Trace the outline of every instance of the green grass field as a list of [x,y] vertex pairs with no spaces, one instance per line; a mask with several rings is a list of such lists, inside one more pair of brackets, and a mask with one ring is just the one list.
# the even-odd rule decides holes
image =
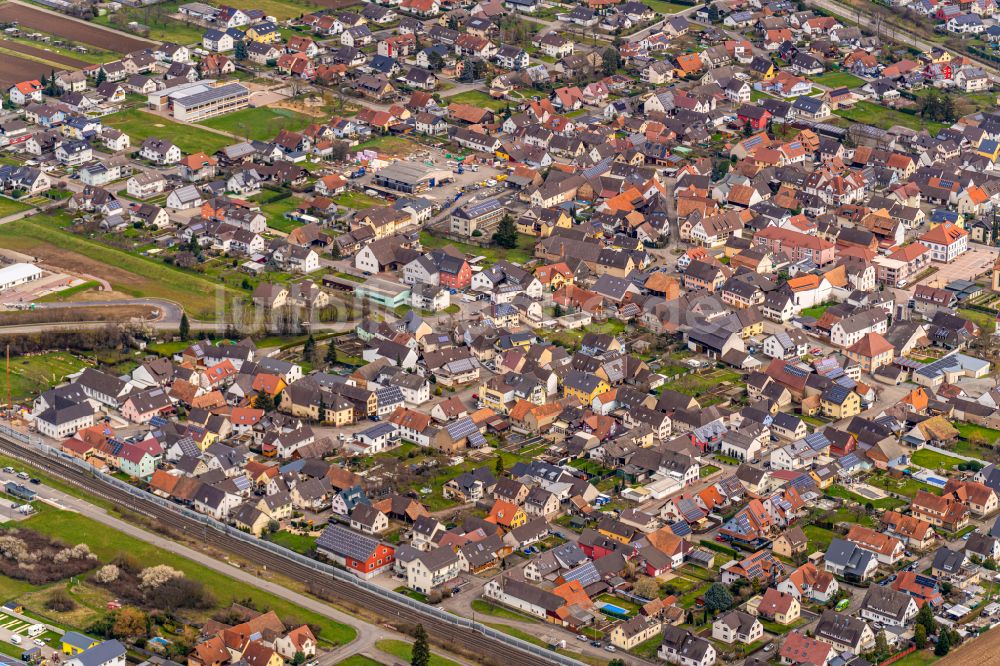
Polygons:
[[0,247],[28,253],[70,271],[82,271],[107,279],[115,290],[138,297],[154,297],[177,301],[189,312],[189,316],[199,319],[211,319],[215,317],[216,289],[226,289],[227,296],[235,295],[234,291],[214,282],[202,275],[170,266],[162,262],[108,246],[62,229],[68,218],[64,215],[48,216],[41,214],[0,226]]
[[[11,396],[14,401],[23,401],[28,400],[62,382],[66,376],[87,367],[88,363],[65,351],[56,351],[21,357],[12,357],[10,361],[10,380]],[[2,390],[6,393],[6,385]]]
[[250,597],[260,606],[272,609],[282,618],[293,618],[298,621],[314,623],[321,628],[320,640],[343,645],[355,639],[356,633],[353,628],[334,621],[319,614],[297,606],[277,596],[249,587],[245,583],[216,572],[198,563],[164,550],[73,512],[51,509],[23,521],[19,525],[73,544],[86,543],[102,562],[108,562],[121,553],[128,553],[147,565],[164,564],[185,572],[189,578],[202,582],[217,600],[219,608],[227,606],[232,602]]
[[316,120],[311,117],[291,110],[278,108],[259,107],[245,109],[206,120],[198,123],[207,127],[231,133],[250,140],[256,140],[267,141],[273,139],[282,128],[292,131],[300,131]]
[[334,666],[383,666],[380,662],[363,655],[353,655],[339,662]]
[[471,90],[449,96],[443,97],[444,104],[458,103],[467,104],[496,111],[504,109],[509,103],[506,99],[494,99],[488,94],[484,92],[476,90]]
[[954,425],[959,432],[961,437],[968,440],[975,438],[980,438],[989,444],[994,445],[1000,438],[1000,430],[993,429],[968,423],[962,423]]
[[[412,645],[406,641],[387,639],[376,641],[376,647],[380,650],[397,658],[408,664],[411,660]],[[432,654],[429,662],[430,666],[461,666],[456,662],[449,659]]]
[[392,156],[405,156],[417,150],[418,146],[413,142],[407,139],[401,137],[390,135],[376,136],[358,144],[353,151],[358,151],[366,149],[373,149]]
[[119,129],[130,136],[132,147],[137,149],[147,137],[155,137],[171,141],[188,154],[202,152],[211,155],[223,147],[236,143],[236,139],[193,125],[180,123],[136,109],[128,109],[101,118],[104,125]]
[[150,29],[147,38],[161,42],[170,42],[187,45],[200,44],[204,29],[194,25],[190,25],[175,19],[171,18],[164,13],[161,18],[136,8],[124,6],[117,12],[94,17],[93,22],[110,28],[129,32],[126,27],[129,22],[134,21],[147,25]]
[[485,256],[485,263],[490,264],[500,260],[505,259],[517,264],[524,264],[532,258],[532,254],[536,239],[530,236],[520,235],[517,249],[509,249],[494,247],[484,247],[452,241],[448,239],[434,236],[427,232],[421,232],[421,242],[425,249],[434,249],[450,245],[471,256]]
[[965,319],[974,323],[982,328],[984,333],[991,334],[995,331],[996,327],[995,319],[993,315],[975,310],[962,308],[958,310],[958,314]]
[[0,196],[0,218],[2,218],[12,214],[21,212],[30,209],[30,205],[9,198],[5,196]]
[[809,541],[809,552],[820,551],[826,551],[832,539],[836,536],[834,532],[814,525],[806,525],[803,529]]
[[865,82],[861,79],[847,72],[838,72],[830,71],[818,76],[810,77],[813,82],[831,88],[847,87],[852,88],[862,86]]
[[316,538],[303,535],[295,534],[285,531],[281,531],[271,534],[267,539],[288,549],[301,554],[309,554],[313,552],[315,548]]
[[100,284],[95,281],[86,281],[82,283],[59,291],[48,294],[33,301],[38,303],[49,302],[59,302],[69,300],[71,297],[84,292],[99,288]]
[[911,462],[915,465],[928,469],[943,469],[948,470],[962,462],[961,459],[946,455],[926,449],[920,449],[911,456]]
[[895,125],[907,127],[918,131],[925,128],[934,136],[945,124],[937,122],[927,121],[918,116],[887,108],[867,101],[863,101],[848,109],[838,109],[833,113],[849,121],[868,124],[883,129],[888,129]]
[[822,305],[816,306],[808,308],[802,310],[802,315],[819,319],[832,304],[824,304]]
[[[851,492],[841,486],[835,484],[826,489],[824,492],[832,497],[851,500],[864,505],[870,501],[862,496]],[[877,500],[871,502],[874,507],[878,509],[897,509],[908,504],[908,502],[904,500],[892,497],[888,497]]]
[[663,14],[675,14],[690,8],[689,5],[678,4],[665,1],[666,0],[644,0],[644,3],[657,12]]
[[385,205],[386,202],[380,198],[371,196],[363,192],[353,190],[349,190],[335,196],[332,200],[338,205],[358,210]]

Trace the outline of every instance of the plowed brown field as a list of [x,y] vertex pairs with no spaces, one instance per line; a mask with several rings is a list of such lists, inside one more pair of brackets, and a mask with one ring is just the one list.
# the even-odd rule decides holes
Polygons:
[[81,68],[86,66],[90,63],[44,49],[7,40],[0,40],[0,46],[4,49],[47,60],[47,61],[57,63],[70,68]]
[[122,53],[126,53],[148,47],[151,42],[89,24],[85,22],[20,4],[1,4],[0,9],[0,22],[17,22],[23,26],[59,36],[75,42],[92,45]]

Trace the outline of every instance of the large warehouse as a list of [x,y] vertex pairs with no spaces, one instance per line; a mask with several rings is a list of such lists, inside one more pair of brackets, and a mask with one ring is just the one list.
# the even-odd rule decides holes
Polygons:
[[453,180],[452,171],[427,166],[420,163],[397,161],[375,173],[374,181],[376,185],[408,193],[415,193],[422,192],[442,182]]
[[43,275],[43,271],[34,265],[25,263],[16,263],[0,269],[0,292],[22,284],[39,279]]

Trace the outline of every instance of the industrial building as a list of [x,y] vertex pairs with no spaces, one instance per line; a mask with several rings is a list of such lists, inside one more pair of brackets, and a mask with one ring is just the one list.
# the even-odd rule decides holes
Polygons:
[[408,193],[419,193],[446,181],[453,180],[452,174],[449,170],[430,167],[419,163],[396,161],[378,172],[374,179],[375,185]]
[[39,279],[43,275],[43,271],[34,265],[25,263],[16,263],[0,269],[0,292],[22,284]]
[[213,79],[187,84],[183,84],[149,94],[147,98],[148,106],[154,110],[169,110],[177,121],[195,122],[249,107],[249,89],[238,83],[230,83],[213,87]]

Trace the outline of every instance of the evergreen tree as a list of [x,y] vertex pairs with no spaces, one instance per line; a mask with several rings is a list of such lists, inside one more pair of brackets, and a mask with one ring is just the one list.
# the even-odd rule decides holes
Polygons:
[[505,469],[503,459],[501,455],[498,455],[496,459],[495,468],[495,477],[500,478],[504,473]]
[[315,339],[311,333],[310,334],[303,346],[303,355],[305,360],[310,363],[315,363],[317,359],[317,348]]
[[95,82],[95,86],[99,86],[101,84],[106,81],[107,77],[105,72],[102,67],[98,72]]
[[558,303],[556,303],[554,307],[553,313],[556,318],[563,316],[563,310],[562,306]]
[[337,363],[337,352],[336,347],[334,342],[330,342],[327,347],[324,360],[328,367]]
[[429,666],[431,656],[429,647],[427,634],[422,624],[418,624],[414,633],[415,640],[412,648],[411,659],[411,666]]
[[265,392],[260,392],[254,397],[253,404],[254,408],[263,410],[266,412],[274,410],[275,406],[274,400],[270,395]]
[[876,656],[876,662],[880,662],[889,656],[888,646],[884,630],[881,630],[876,634],[874,651]]
[[512,249],[517,247],[518,239],[518,234],[517,229],[512,217],[507,213],[501,220],[492,238],[493,243],[502,248]]
[[917,624],[914,630],[914,643],[917,649],[925,649],[927,642],[927,631],[923,624]]
[[941,631],[936,643],[934,653],[936,656],[941,657],[945,656],[949,653],[951,646],[951,637],[949,631]]
[[179,335],[182,340],[188,340],[190,336],[190,326],[188,318],[186,313],[182,313],[182,315],[179,326]]
[[235,51],[234,56],[237,61],[241,61],[246,60],[248,56],[247,51],[246,45],[244,41],[241,40],[235,43]]
[[934,634],[936,630],[936,624],[930,604],[923,604],[918,612],[918,615],[916,616],[915,623],[924,627],[926,635],[929,636]]
[[602,53],[603,69],[605,76],[611,76],[617,72],[621,65],[621,59],[619,51],[614,48],[608,48]]

